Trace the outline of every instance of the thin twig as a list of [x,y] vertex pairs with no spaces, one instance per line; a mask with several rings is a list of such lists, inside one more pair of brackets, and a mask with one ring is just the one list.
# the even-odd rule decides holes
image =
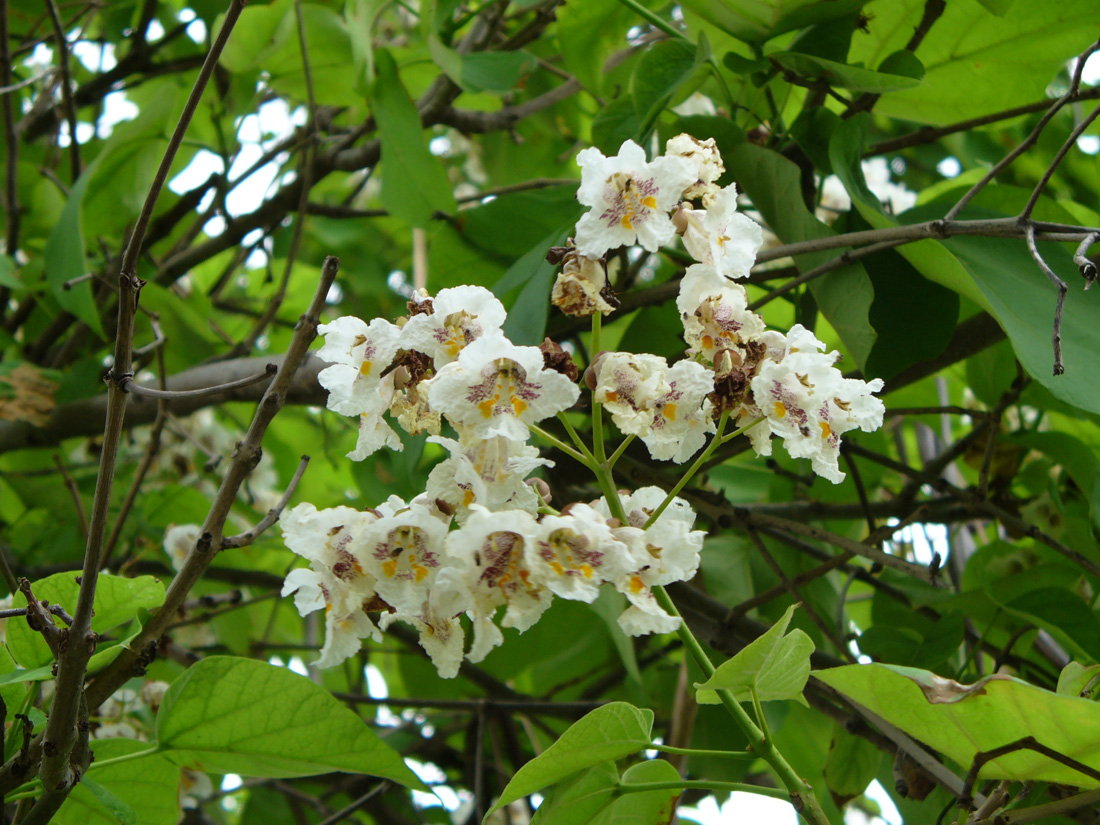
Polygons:
[[73,98],[72,78],[70,68],[70,55],[67,38],[54,0],[44,0],[53,27],[57,46],[61,79],[62,102],[69,130],[69,139],[71,184],[75,185],[82,171],[82,166],[77,131],[77,122],[76,109]]
[[1074,254],[1073,259],[1086,283],[1084,291],[1088,291],[1097,279],[1099,273],[1097,267],[1087,256],[1088,251],[1092,245],[1100,241],[1100,233],[1092,233],[1082,240]]
[[198,389],[174,391],[154,389],[137,384],[131,378],[125,379],[121,383],[124,392],[156,399],[171,400],[190,398],[200,398],[225,392],[259,383],[274,376],[279,369],[275,364],[269,363],[263,372],[224,384]]
[[[1100,106],[1097,106],[1074,127],[1034,188],[1019,216],[1021,221],[1030,220],[1031,215],[1050,179],[1065,156],[1077,143],[1078,139],[1083,133],[1100,115]],[[1075,82],[1079,82],[1079,74],[1083,66],[1084,56],[1082,56],[1075,78]],[[1093,47],[1093,51],[1100,47],[1100,41]]]
[[1064,374],[1064,366],[1062,357],[1061,332],[1063,312],[1065,300],[1068,290],[1068,286],[1051,268],[1042,257],[1037,248],[1033,226],[1029,221],[1026,225],[1026,241],[1028,250],[1034,260],[1044,274],[1058,288],[1058,294],[1052,332],[1052,342],[1054,358],[1053,375],[1059,375]]
[[296,489],[308,465],[310,456],[302,456],[299,464],[283,495],[273,508],[271,508],[261,521],[247,531],[238,535],[224,538],[221,544],[222,548],[238,548],[250,545],[265,531],[277,521]]

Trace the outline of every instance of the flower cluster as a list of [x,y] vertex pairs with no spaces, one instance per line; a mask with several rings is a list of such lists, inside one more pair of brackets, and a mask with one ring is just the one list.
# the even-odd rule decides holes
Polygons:
[[[357,461],[384,447],[402,449],[393,421],[411,434],[426,433],[449,454],[431,470],[424,493],[407,502],[395,497],[372,509],[295,507],[283,517],[284,541],[310,565],[290,572],[283,587],[303,615],[324,609],[327,631],[318,666],[339,664],[396,620],[411,624],[442,676],[455,676],[464,658],[477,663],[504,640],[501,628],[528,629],[556,597],[592,603],[606,583],[629,602],[618,623],[630,635],[674,631],[681,621],[660,607],[653,589],[695,575],[703,538],[688,502],[652,486],[552,509],[546,482],[528,476],[550,462],[528,441],[542,420],[565,413],[579,399],[578,371],[571,357],[549,339],[541,348],[517,346],[502,333],[506,310],[487,289],[465,286],[415,296],[398,322],[341,317],[319,328],[325,339],[318,355],[332,364],[320,373],[330,409],[359,420],[358,441],[349,457]],[[551,250],[551,259],[563,266],[550,300],[569,315],[607,315],[617,307],[603,257],[618,246],[638,244],[651,252],[679,237],[695,262],[682,278],[677,304],[684,326],[686,357],[671,364],[652,354],[597,352],[583,375],[598,416],[606,410],[623,435],[642,440],[654,458],[683,463],[721,436],[731,420],[748,432],[758,453],[770,454],[772,434],[783,439],[791,456],[810,458],[816,472],[838,483],[839,437],[851,428],[874,429],[882,423],[883,404],[871,395],[882,383],[845,379],[834,366],[838,356],[799,325],[784,336],[749,309],[745,288],[734,279],[747,277],[763,240],[760,225],[738,212],[735,186],[717,186],[725,167],[714,143],[680,135],[668,142],[665,155],[649,162],[641,148],[629,140],[612,159],[591,148],[577,156],[583,173],[577,199],[589,207],[568,246]],[[564,452],[589,463],[610,495],[611,473],[579,440]],[[467,650],[464,620],[473,631]]]
[[[598,353],[587,375],[596,401],[604,405],[621,431],[642,438],[654,458],[685,462],[700,450],[722,414],[742,427],[763,419],[767,422],[747,430],[757,454],[770,455],[772,435],[782,438],[791,456],[810,458],[815,472],[838,484],[844,477],[838,468],[839,435],[857,427],[868,432],[882,425],[883,404],[870,393],[882,390],[882,382],[845,379],[835,367],[839,352],[823,353],[824,344],[799,324],[786,335],[766,328],[764,320],[750,309],[746,289],[734,279],[747,277],[763,240],[761,226],[738,212],[735,185],[719,188],[716,182],[725,169],[713,140],[701,141],[683,134],[668,141],[665,155],[649,163],[640,147],[627,140],[616,158],[607,158],[592,148],[579,153],[583,179],[577,197],[592,209],[578,222],[576,244],[581,261],[572,268],[588,265],[583,256],[597,259],[625,239],[649,249],[651,237],[665,238],[670,225],[694,260],[681,281],[677,302],[688,347],[686,359],[671,365],[653,354]],[[633,235],[623,233],[628,224],[636,227]],[[571,308],[556,301],[563,312]]]

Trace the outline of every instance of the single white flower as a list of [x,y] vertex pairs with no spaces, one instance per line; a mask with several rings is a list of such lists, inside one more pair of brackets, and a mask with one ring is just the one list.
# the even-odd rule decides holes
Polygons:
[[651,430],[658,402],[667,396],[670,388],[667,380],[668,366],[664,358],[654,355],[619,352],[608,352],[600,355],[592,366],[596,383],[594,399],[605,406],[612,416],[613,420],[622,432],[642,436],[648,435]]
[[617,156],[609,158],[593,147],[578,153],[577,161],[583,171],[577,198],[583,205],[593,207],[578,221],[575,240],[580,253],[593,259],[603,257],[608,250],[637,243],[652,253],[669,243],[676,232],[668,213],[680,199],[684,189],[696,180],[696,168],[682,156],[664,156],[647,163],[644,150],[629,139],[621,147]]
[[692,354],[699,353],[711,364],[717,351],[723,349],[737,349],[745,359],[748,354],[745,348],[747,343],[761,339],[766,330],[763,318],[748,309],[747,294],[743,286],[725,279],[710,265],[698,264],[689,268],[681,282],[677,303],[685,331],[684,335]]
[[669,391],[655,401],[651,428],[642,438],[653,458],[684,463],[702,448],[706,441],[707,434],[715,432],[716,428],[712,414],[712,403],[707,397],[714,389],[713,373],[697,362],[684,360],[676,363],[666,373]]
[[479,286],[461,286],[442,290],[431,300],[432,312],[417,314],[410,318],[403,328],[401,346],[405,349],[416,350],[431,356],[437,369],[455,360],[463,348],[489,332],[500,330],[506,316],[504,306],[489,290]]
[[535,347],[520,347],[511,343],[499,332],[480,337],[462,351],[457,360],[444,366],[428,383],[430,405],[447,417],[456,428],[466,428],[474,438],[486,438],[497,435],[524,442],[530,433],[527,426],[571,407],[579,396],[579,389],[564,375],[544,368],[542,351]]
[[735,185],[731,184],[716,193],[711,199],[705,210],[689,209],[686,204],[679,214],[686,224],[682,239],[685,247],[696,261],[714,266],[719,274],[732,278],[747,278],[763,243],[763,231],[759,224],[737,211],[737,191]]
[[417,610],[386,613],[380,617],[380,624],[383,630],[395,621],[403,621],[412,625],[419,632],[419,642],[435,666],[441,678],[454,678],[457,674],[464,656],[464,635],[460,621],[453,616],[443,615],[436,611],[430,601],[426,600]]
[[501,633],[491,622],[498,607],[507,605],[501,626],[513,627],[522,632],[534,624],[551,603],[551,591],[533,577],[528,561],[536,540],[537,528],[533,517],[525,511],[489,511],[474,504],[470,517],[461,528],[448,534],[446,545],[451,557],[458,560],[457,564],[440,572],[433,595],[439,611],[445,615],[452,611],[465,610],[472,618],[475,636],[469,656],[471,662],[478,662],[503,639]]
[[725,170],[721,155],[713,138],[700,140],[684,132],[666,141],[666,156],[683,157],[691,163],[696,180],[685,189],[682,196],[686,200],[702,199],[706,203],[719,191],[716,182]]
[[599,587],[605,581],[615,582],[633,569],[632,559],[626,546],[614,537],[605,517],[589,505],[577,503],[570,506],[567,513],[560,516],[545,516],[538,525],[538,534],[529,556],[529,565],[536,580],[542,582],[555,594],[563,598],[591,602],[597,598]]
[[[697,571],[705,532],[692,530],[696,516],[688,502],[675,496],[654,523],[646,528],[645,524],[666,498],[666,491],[651,485],[627,495],[620,493],[619,498],[628,522],[614,534],[628,546],[636,562],[635,574],[649,587],[692,579]],[[602,514],[609,515],[610,511],[606,501],[601,498],[596,507]]]
[[459,522],[464,523],[471,506],[476,503],[490,510],[517,509],[535,514],[538,506],[537,494],[525,481],[528,474],[538,466],[553,466],[553,462],[540,457],[537,448],[500,436],[478,439],[468,435],[459,441],[433,436],[429,441],[442,444],[452,455],[434,467],[428,477],[427,492],[429,498],[446,502],[453,508]]
[[383,373],[390,364],[398,349],[401,330],[386,320],[375,318],[369,325],[355,316],[343,316],[328,324],[319,325],[318,332],[325,337],[325,343],[317,353],[318,357],[332,364],[318,374],[318,381],[329,393],[327,405],[329,409],[351,417],[366,412],[380,412],[378,390]]
[[752,390],[756,404],[767,417],[767,423],[772,433],[782,438],[791,457],[811,459],[813,471],[835,483],[840,483],[844,477],[838,466],[841,434],[856,428],[869,432],[881,427],[884,411],[883,403],[870,393],[881,391],[884,385],[880,378],[869,382],[844,378],[834,365],[839,356],[838,352],[824,353],[824,344],[799,324],[788,335],[789,349],[781,361],[764,361],[752,381]]
[[448,525],[436,517],[424,506],[414,503],[391,516],[384,516],[367,526],[360,541],[356,543],[356,557],[364,571],[375,579],[375,591],[389,605],[399,611],[416,612],[427,599],[436,574],[445,563],[444,544]]

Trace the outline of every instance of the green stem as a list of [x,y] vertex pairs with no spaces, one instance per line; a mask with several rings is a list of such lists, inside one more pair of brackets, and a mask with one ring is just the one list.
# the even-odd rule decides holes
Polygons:
[[762,422],[766,420],[764,416],[759,418],[755,419],[748,424],[742,427],[722,438],[720,445],[722,445],[745,433]]
[[[810,825],[828,825],[829,821],[809,784],[802,779],[779,751],[736,700],[728,689],[716,689],[716,693],[721,703],[734,720],[760,758],[770,766],[786,789],[792,805]],[[682,619],[677,633],[682,643],[708,680],[714,673],[715,668],[702,646],[683,619],[671,598],[663,587],[655,586],[653,592],[660,606],[669,614]]]
[[527,425],[535,434],[561,451],[573,458],[580,463],[593,470],[593,465],[591,456],[585,456],[555,436],[543,429],[535,425]]
[[598,353],[599,355],[601,342],[602,317],[601,313],[597,312],[592,315],[591,336],[590,347],[593,360]]
[[660,744],[652,744],[647,749],[673,754],[695,757],[740,759],[751,760],[758,759],[760,754],[750,751],[729,751],[685,748],[681,748]]
[[671,503],[676,496],[699,470],[721,442],[725,427],[728,421],[729,411],[724,411],[721,416],[716,433],[708,445],[696,459],[673,488],[669,492],[659,507],[654,511],[645,524],[643,529],[650,527]]
[[106,766],[118,764],[157,754],[161,750],[159,745],[155,745],[148,749],[118,756],[113,758],[103,760],[94,762],[88,767],[89,772]]
[[718,791],[743,792],[752,793],[789,802],[788,795],[784,790],[745,783],[702,780],[683,780],[679,781],[621,784],[616,791],[621,794],[668,790],[706,789]]
[[556,416],[563,425],[577,449],[584,456],[586,463],[594,465],[596,461],[594,456],[568,419],[563,411]]
[[761,730],[765,741],[769,743],[772,739],[763,710],[756,691],[755,687],[750,685],[750,692],[757,723]]
[[630,443],[634,440],[635,436],[634,434],[628,434],[615,451],[606,462],[609,470],[613,469],[616,463]]

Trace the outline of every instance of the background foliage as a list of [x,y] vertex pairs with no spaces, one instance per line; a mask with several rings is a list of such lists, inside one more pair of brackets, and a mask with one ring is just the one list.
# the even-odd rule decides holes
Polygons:
[[[417,495],[442,449],[413,437],[404,449],[352,465],[353,423],[326,412],[312,357],[286,388],[287,404],[263,434],[263,458],[247,430],[266,382],[167,401],[131,394],[111,492],[96,480],[105,449],[103,375],[119,359],[119,267],[171,134],[225,15],[240,12],[130,258],[144,282],[134,332],[135,380],[180,391],[231,383],[279,362],[332,254],[343,267],[321,316],[397,317],[414,286],[487,285],[510,307],[508,335],[519,344],[566,340],[585,364],[589,332],[550,310],[548,248],[562,242],[578,217],[576,151],[592,144],[610,155],[629,137],[649,146],[681,132],[716,139],[749,212],[772,232],[748,289],[772,327],[802,323],[844,354],[846,369],[886,380],[887,426],[846,440],[847,480],[834,488],[781,452],[766,462],[732,442],[684,492],[710,531],[699,577],[672,593],[697,635],[724,661],[780,620],[813,640],[815,670],[863,660],[927,670],[965,684],[1007,673],[980,691],[933,694],[929,675],[872,668],[811,677],[804,700],[768,703],[770,735],[836,823],[853,810],[876,812],[864,790],[878,779],[908,822],[930,822],[958,796],[976,753],[1031,734],[1049,751],[1100,769],[1091,678],[1100,663],[1100,390],[1095,295],[1080,292],[1078,246],[1100,222],[1094,73],[1075,86],[1073,61],[1098,35],[1093,0],[1020,1],[578,0],[255,2],[242,9],[212,0],[76,3],[0,0],[4,247],[0,266],[0,547],[12,574],[30,579],[34,595],[75,615],[86,548],[96,547],[95,656],[52,681],[58,641],[20,616],[7,620],[0,681],[8,728],[0,784],[15,822],[45,821],[36,777],[51,698],[92,674],[86,695],[97,763],[160,743],[158,752],[96,768],[60,804],[54,822],[177,822],[180,767],[246,777],[245,785],[186,809],[190,822],[477,822],[520,771],[498,820],[527,821],[526,795],[560,779],[540,821],[668,821],[673,795],[634,794],[585,808],[608,784],[693,779],[777,786],[761,762],[699,755],[654,762],[638,757],[654,735],[672,746],[740,750],[747,744],[717,706],[694,704],[697,673],[672,637],[624,638],[609,594],[591,606],[559,600],[539,625],[443,682],[400,626],[339,669],[308,670],[323,629],[277,595],[293,559],[275,528],[180,569],[162,542],[171,525],[216,523],[215,538],[247,531],[278,503],[306,452],[313,457],[293,496],[321,507]],[[605,323],[603,346],[676,357],[684,348],[673,301],[686,258],[627,253],[610,262],[623,307]],[[1039,783],[1016,806],[1052,805],[1043,821],[1067,821],[1062,784],[1096,789],[1100,779],[1037,751],[1000,758],[982,777]],[[573,722],[600,706],[633,733],[564,773],[533,761]],[[561,500],[596,495],[592,480],[561,454],[546,479]],[[673,484],[676,476],[630,448],[619,466],[622,485]],[[1071,285],[1061,326],[1065,375],[1054,375],[1051,336],[1057,292],[1042,263]],[[1018,144],[1025,150],[955,215],[961,197]],[[417,762],[451,811],[407,789],[424,787],[396,754]],[[174,683],[161,704],[141,692],[148,680]],[[828,175],[844,184],[849,204],[829,194]],[[607,730],[590,724],[588,748]]]

